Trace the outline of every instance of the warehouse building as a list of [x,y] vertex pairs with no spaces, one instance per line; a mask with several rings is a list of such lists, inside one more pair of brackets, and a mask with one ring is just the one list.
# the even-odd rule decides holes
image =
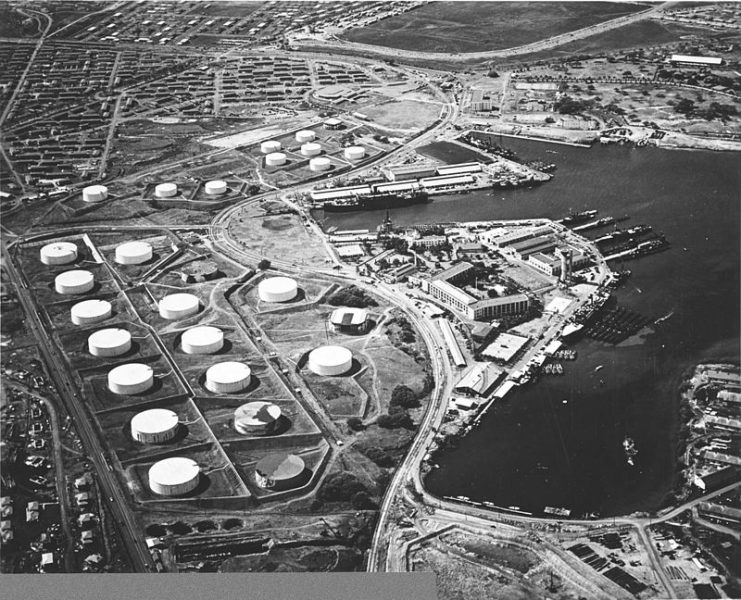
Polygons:
[[470,396],[485,397],[493,390],[497,383],[504,376],[504,371],[492,363],[480,363],[473,366],[461,379],[454,387],[454,392]]

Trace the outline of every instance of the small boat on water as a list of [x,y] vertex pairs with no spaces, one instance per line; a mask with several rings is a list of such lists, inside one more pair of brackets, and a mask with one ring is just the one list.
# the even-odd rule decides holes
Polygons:
[[598,372],[604,368],[604,365],[598,365],[595,369],[595,370],[593,371]]
[[634,458],[637,454],[637,449],[636,449],[634,440],[630,437],[626,436],[623,442],[623,446],[626,458],[626,462],[631,466],[634,466]]

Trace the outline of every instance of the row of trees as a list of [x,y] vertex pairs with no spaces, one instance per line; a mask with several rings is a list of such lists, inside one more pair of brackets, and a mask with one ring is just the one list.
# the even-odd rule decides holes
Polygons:
[[335,306],[345,306],[359,308],[373,307],[379,305],[373,297],[357,286],[352,285],[339,290],[330,296],[328,300],[328,304]]

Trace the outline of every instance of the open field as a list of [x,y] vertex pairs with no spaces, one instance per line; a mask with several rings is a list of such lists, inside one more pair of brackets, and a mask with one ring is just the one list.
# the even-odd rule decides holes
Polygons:
[[440,105],[431,103],[412,100],[398,100],[377,105],[364,107],[362,111],[381,127],[406,131],[413,131],[420,130],[430,125],[440,115],[441,109]]
[[342,37],[350,41],[409,50],[436,52],[465,52],[495,50],[518,46],[643,10],[647,5],[606,2],[545,2],[537,3],[499,2],[495,3],[463,2],[441,2],[427,5],[401,15],[383,20],[370,26],[348,31]]

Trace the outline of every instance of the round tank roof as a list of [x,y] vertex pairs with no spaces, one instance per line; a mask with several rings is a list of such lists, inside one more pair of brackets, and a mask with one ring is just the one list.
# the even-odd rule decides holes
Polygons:
[[239,382],[250,377],[251,373],[249,366],[244,363],[235,361],[225,361],[212,366],[207,370],[206,375],[208,381],[218,384],[229,384]]
[[168,310],[175,311],[188,310],[194,307],[198,307],[199,303],[198,297],[194,295],[186,293],[177,293],[164,296],[159,303],[159,307]]
[[158,408],[143,411],[137,414],[132,418],[131,427],[137,431],[144,434],[155,434],[169,431],[178,425],[178,415],[171,410]]
[[152,247],[149,243],[140,241],[131,241],[118,245],[115,252],[117,262],[126,261],[142,261],[149,260],[152,255]]
[[150,380],[153,376],[153,369],[148,365],[140,363],[131,363],[114,367],[108,374],[108,378],[109,382],[119,385],[130,386],[141,384]]
[[51,259],[60,259],[69,262],[75,259],[77,255],[77,245],[71,242],[55,242],[43,246],[40,252],[43,261],[44,258]]
[[94,299],[90,300],[86,300],[73,305],[71,309],[71,314],[73,318],[101,318],[110,314],[112,309],[111,303],[107,301],[98,299]]
[[243,405],[236,409],[234,416],[235,420],[248,427],[270,424],[278,420],[282,414],[281,408],[271,402],[255,401]]
[[340,367],[352,361],[352,352],[348,349],[341,346],[331,345],[325,345],[317,348],[310,353],[309,358],[310,363],[314,363],[323,367]]
[[131,335],[129,331],[119,328],[107,328],[95,332],[89,336],[88,341],[90,345],[100,349],[111,349],[118,348],[127,344],[131,341]]
[[94,276],[90,271],[84,270],[72,270],[60,274],[55,278],[55,282],[60,285],[72,287],[88,284],[94,280]]
[[304,460],[295,454],[277,453],[266,456],[256,463],[256,470],[262,475],[276,481],[293,479],[302,473],[305,468]]
[[174,487],[186,484],[196,478],[200,474],[200,469],[198,465],[194,460],[184,457],[171,457],[159,461],[150,467],[149,472],[149,478],[161,486]]

